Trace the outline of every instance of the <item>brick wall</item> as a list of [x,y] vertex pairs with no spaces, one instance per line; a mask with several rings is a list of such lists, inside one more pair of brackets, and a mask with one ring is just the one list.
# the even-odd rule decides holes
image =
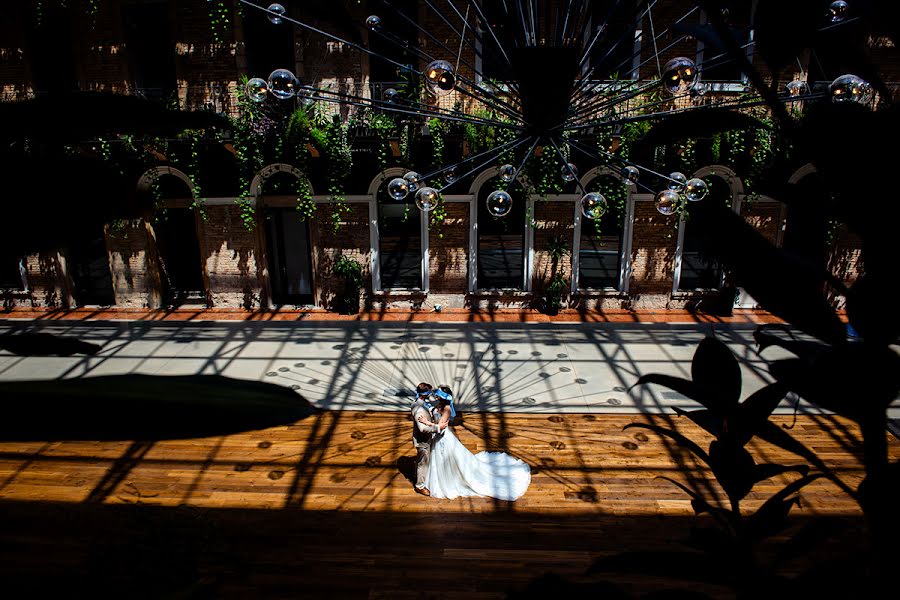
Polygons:
[[332,268],[335,261],[341,254],[358,261],[362,266],[365,291],[371,291],[371,249],[369,225],[368,203],[350,203],[348,213],[343,216],[338,231],[334,231],[330,215],[331,204],[319,205],[310,224],[313,270],[316,275],[316,286],[317,304],[323,307],[330,307],[334,298],[341,290],[342,283],[340,279],[332,274]]
[[782,224],[782,216],[783,204],[773,201],[765,201],[747,202],[746,200],[741,203],[741,216],[746,222],[763,235],[765,239],[774,245],[776,242],[779,230]]
[[32,91],[31,78],[26,55],[26,38],[25,27],[31,7],[31,3],[21,2],[8,2],[3,6],[3,17],[0,21],[0,100],[17,100],[29,97]]
[[[574,210],[572,202],[537,200],[534,206],[534,264],[532,288],[536,294],[542,293],[547,282],[557,273],[561,273],[565,279],[571,283],[571,254],[574,231]],[[552,239],[560,236],[565,242],[570,254],[554,262],[547,252]]]
[[201,256],[204,261],[211,305],[217,307],[237,307],[254,308],[259,307],[262,294],[257,262],[259,228],[251,232],[246,228],[241,220],[240,209],[236,206],[206,206],[207,219],[199,229]]
[[470,209],[469,203],[455,202],[446,204],[446,216],[442,225],[432,225],[429,237],[430,260],[429,281],[430,292],[438,294],[465,294],[468,288],[468,272]]
[[108,250],[112,276],[112,284],[116,306],[125,307],[159,307],[162,303],[161,286],[156,252],[148,226],[143,220],[126,222],[125,228],[112,230],[108,225],[105,229],[106,245]]
[[26,256],[25,264],[30,292],[30,297],[21,299],[20,305],[29,304],[37,307],[52,308],[67,307],[67,289],[64,275],[63,260],[57,251],[46,251]]
[[677,238],[676,217],[660,215],[652,201],[636,201],[635,206],[635,214],[631,257],[632,263],[632,278],[629,289],[632,294],[651,294],[669,296],[673,284],[674,260]]

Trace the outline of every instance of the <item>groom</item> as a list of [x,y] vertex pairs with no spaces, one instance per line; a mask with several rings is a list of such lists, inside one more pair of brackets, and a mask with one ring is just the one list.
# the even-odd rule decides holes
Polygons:
[[414,425],[413,432],[413,441],[417,451],[416,464],[416,477],[415,492],[425,496],[431,496],[430,492],[425,486],[425,480],[429,465],[430,457],[435,435],[445,428],[446,424],[441,425],[435,424],[431,417],[429,399],[433,390],[431,385],[423,382],[416,386],[416,397],[411,408]]

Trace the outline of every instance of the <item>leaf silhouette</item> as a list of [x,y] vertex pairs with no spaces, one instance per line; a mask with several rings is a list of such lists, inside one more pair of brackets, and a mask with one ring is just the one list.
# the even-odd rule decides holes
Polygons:
[[800,501],[798,497],[788,498],[793,494],[814,481],[822,477],[821,473],[805,476],[789,484],[772,496],[752,515],[744,520],[742,532],[746,539],[752,543],[775,534],[786,526],[786,519],[791,507]]
[[713,412],[722,416],[730,414],[738,404],[741,392],[741,376],[740,367],[733,354],[724,343],[712,337],[706,337],[699,344],[693,357],[691,369],[693,382],[706,397],[706,401],[702,403]]
[[707,409],[701,409],[690,411],[686,411],[676,406],[672,408],[678,415],[686,417],[706,431],[716,437],[720,437],[722,430],[722,420],[713,416],[711,412]]
[[768,311],[789,322],[799,329],[824,341],[834,343],[843,341],[846,336],[845,327],[837,317],[823,293],[823,285],[829,278],[825,272],[789,255],[774,246],[742,218],[726,206],[715,203],[706,204],[698,202],[690,211],[691,224],[699,234],[704,251],[714,256],[733,272],[736,284],[743,287]]
[[788,388],[784,383],[777,382],[766,386],[755,392],[741,403],[735,418],[732,422],[732,433],[736,438],[736,442],[742,446],[746,445],[758,430],[762,428],[778,405],[788,392]]
[[710,444],[709,457],[709,464],[717,480],[732,502],[736,502],[742,499],[751,491],[755,481],[754,477],[756,465],[752,455],[745,449],[732,443],[724,443],[716,439]]
[[690,439],[679,433],[656,425],[640,423],[632,423],[625,426],[622,430],[633,428],[638,428],[647,429],[663,436],[668,437],[676,442],[680,446],[689,450],[704,462],[709,465],[709,456],[706,451]]
[[776,424],[768,422],[755,434],[761,439],[782,449],[797,455],[806,460],[822,473],[826,477],[841,488],[847,494],[854,498],[857,496],[855,491],[842,481],[836,475],[815,453]]

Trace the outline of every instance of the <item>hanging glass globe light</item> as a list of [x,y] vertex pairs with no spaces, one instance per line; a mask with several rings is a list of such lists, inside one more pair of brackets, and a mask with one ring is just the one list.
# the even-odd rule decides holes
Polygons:
[[680,197],[678,193],[672,190],[663,190],[655,197],[655,204],[657,211],[664,215],[671,215],[675,213],[677,209]]
[[804,96],[810,93],[810,89],[807,81],[797,80],[793,80],[786,85],[787,94],[792,97]]
[[269,90],[267,82],[261,78],[256,77],[248,80],[245,89],[249,99],[255,102],[261,102],[265,100],[268,95]]
[[445,182],[449,184],[454,182],[458,178],[458,174],[455,166],[451,166],[446,169],[443,176]]
[[408,185],[406,180],[398,177],[393,179],[388,183],[387,190],[389,196],[396,201],[400,201],[405,199],[409,192]]
[[421,175],[413,171],[408,171],[403,177],[407,184],[409,193],[415,193],[421,186],[423,182],[422,181]]
[[849,8],[847,2],[843,0],[836,0],[831,3],[826,14],[831,23],[838,23],[843,21],[847,16]]
[[865,104],[871,100],[871,85],[859,77],[851,74],[845,74],[835,79],[831,84],[829,89],[833,103],[840,103],[851,102]]
[[668,188],[671,190],[677,191],[679,192],[683,190],[687,181],[687,177],[683,173],[679,172],[672,172],[669,176]]
[[418,208],[424,212],[429,212],[435,207],[439,199],[439,193],[434,188],[428,187],[423,187],[416,192],[415,198]]
[[499,167],[498,172],[500,179],[504,182],[511,182],[514,178],[516,174],[516,169],[510,164],[506,164]]
[[380,17],[376,15],[371,15],[367,17],[366,22],[367,27],[373,31],[377,31],[381,29],[382,21]]
[[496,190],[488,195],[486,202],[486,206],[489,213],[494,217],[504,217],[511,211],[513,199],[506,191],[500,190]]
[[692,178],[686,182],[684,192],[685,197],[690,201],[699,201],[704,199],[707,195],[709,190],[708,185],[703,179],[697,178]]
[[622,177],[626,184],[633,186],[637,184],[640,175],[640,171],[635,167],[631,165],[626,165],[622,170]]
[[447,60],[435,60],[428,65],[424,72],[426,88],[431,93],[437,96],[443,96],[448,94],[454,89],[456,78],[453,66]]
[[280,99],[288,99],[294,97],[296,93],[297,81],[292,72],[286,69],[277,69],[270,74],[268,81],[268,87],[271,93],[276,97]]
[[699,79],[699,75],[695,63],[687,57],[676,57],[667,62],[663,70],[662,81],[665,88],[669,93],[674,94],[687,92],[696,86]]
[[392,88],[388,88],[383,91],[382,96],[383,101],[389,103],[398,103],[400,99],[400,94],[396,89]]
[[272,23],[276,25],[280,25],[283,21],[282,16],[286,13],[286,9],[281,4],[277,3],[273,3],[269,5],[267,14],[268,20]]
[[592,192],[583,196],[580,202],[581,211],[584,217],[593,220],[601,219],[607,210],[607,202],[605,198],[602,194],[596,192]]
[[574,181],[577,176],[578,172],[577,168],[573,163],[568,163],[561,167],[561,177],[564,182],[570,182]]

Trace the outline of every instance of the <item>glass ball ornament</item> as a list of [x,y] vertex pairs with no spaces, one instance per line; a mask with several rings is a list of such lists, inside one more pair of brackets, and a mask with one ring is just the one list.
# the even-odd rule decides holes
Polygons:
[[691,59],[684,57],[676,57],[667,62],[663,70],[662,81],[665,88],[669,93],[674,94],[686,92],[690,90],[696,86],[699,80],[699,74],[695,63]]
[[679,191],[683,190],[687,181],[687,177],[683,173],[679,172],[672,172],[669,176],[670,181],[668,183],[668,187],[670,190]]
[[382,21],[380,17],[376,15],[369,15],[366,20],[366,25],[370,30],[375,31],[380,30],[382,25]]
[[671,215],[676,212],[680,198],[679,194],[672,190],[667,189],[658,193],[655,199],[655,206],[658,212],[664,215]]
[[591,192],[583,196],[580,202],[581,213],[584,217],[593,220],[601,219],[607,210],[607,202],[605,198],[602,194],[595,192]]
[[255,102],[261,102],[265,100],[268,95],[269,89],[267,82],[261,78],[256,77],[247,81],[245,89],[249,99]]
[[410,193],[415,193],[422,185],[422,179],[421,175],[413,171],[408,171],[403,177],[407,184],[409,194]]
[[388,183],[387,190],[388,195],[393,199],[397,201],[401,201],[405,199],[409,192],[408,185],[406,180],[398,177],[393,179]]
[[831,84],[829,89],[833,103],[868,103],[871,99],[872,90],[871,85],[859,77],[851,74],[845,74],[835,79]]
[[382,96],[382,100],[387,103],[398,103],[400,99],[400,93],[394,88],[388,88],[383,91]]
[[458,176],[458,171],[457,173],[456,167],[449,167],[444,171],[443,178],[446,183],[452,183],[457,180]]
[[786,85],[786,89],[789,96],[796,97],[806,95],[810,93],[810,89],[808,84],[806,81],[798,80],[793,80]]
[[490,215],[494,217],[505,217],[511,210],[513,201],[511,195],[505,191],[501,190],[497,190],[488,195],[486,202],[486,206]]
[[830,4],[826,14],[831,23],[838,23],[843,21],[847,16],[849,9],[848,3],[843,0],[835,0]]
[[443,96],[448,94],[454,89],[456,78],[454,67],[447,60],[435,60],[428,65],[424,72],[426,87],[429,92],[437,96]]
[[684,196],[690,201],[696,202],[704,199],[708,194],[709,190],[708,185],[703,179],[697,178],[692,178],[686,182],[684,190]]
[[284,22],[282,16],[286,14],[286,10],[284,6],[278,3],[273,3],[268,6],[268,10],[267,17],[270,22],[276,25],[279,25]]
[[626,165],[622,170],[622,177],[626,184],[632,186],[636,185],[639,179],[640,173],[639,169],[631,165]]
[[574,181],[577,176],[578,172],[577,168],[573,163],[568,163],[561,167],[561,177],[564,182],[570,182]]
[[296,88],[298,83],[296,78],[292,72],[286,69],[277,69],[269,75],[268,82],[269,91],[276,97],[280,99],[288,99],[294,97],[296,93]]
[[439,193],[434,188],[428,187],[422,187],[416,192],[415,199],[417,207],[424,212],[429,212],[435,207],[439,199]]
[[499,178],[504,182],[511,182],[514,178],[516,174],[516,169],[510,164],[506,164],[499,167],[498,172]]

